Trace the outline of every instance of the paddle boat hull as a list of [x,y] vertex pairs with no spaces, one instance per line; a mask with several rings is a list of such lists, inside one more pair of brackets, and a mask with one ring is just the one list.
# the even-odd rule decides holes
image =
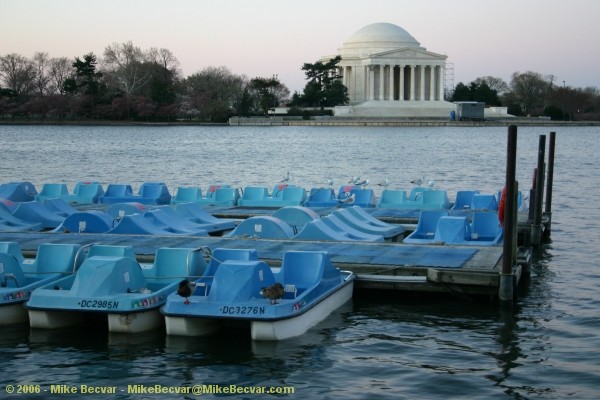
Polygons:
[[[301,335],[325,318],[342,305],[351,299],[355,275],[351,272],[339,270],[332,265],[326,252],[290,251],[285,253],[280,269],[272,269],[263,262],[255,260],[248,261],[232,260],[222,261],[213,276],[206,276],[195,282],[196,288],[189,298],[184,299],[176,293],[169,295],[165,305],[161,310],[165,317],[167,335],[198,336],[210,334],[225,326],[238,326],[249,327],[252,340],[282,340]],[[275,299],[267,293],[269,289],[276,286],[279,281],[281,293]]]

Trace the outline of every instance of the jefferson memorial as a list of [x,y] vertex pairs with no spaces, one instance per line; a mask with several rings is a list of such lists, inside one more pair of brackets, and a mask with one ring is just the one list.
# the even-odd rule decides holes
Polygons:
[[[447,56],[428,51],[412,36],[404,29],[396,25],[388,23],[376,23],[365,26],[343,43],[337,54],[342,58],[339,66],[344,85],[349,89],[350,106],[335,107],[335,116],[380,117],[448,117],[455,108],[454,104],[444,101],[444,67]],[[321,61],[332,59],[335,55],[322,57]]]

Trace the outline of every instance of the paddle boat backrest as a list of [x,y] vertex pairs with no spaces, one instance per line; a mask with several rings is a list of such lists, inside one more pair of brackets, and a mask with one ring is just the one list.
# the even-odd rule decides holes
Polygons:
[[289,187],[294,187],[284,183],[281,183],[279,184],[274,185],[273,189],[271,193],[271,197],[279,199],[279,198],[283,198],[283,194],[285,189]]
[[95,256],[101,256],[124,257],[129,257],[136,261],[136,256],[132,246],[103,245],[97,244],[92,245],[88,251],[87,258]]
[[322,280],[325,263],[329,261],[327,252],[317,251],[288,251],[284,253],[280,273],[279,273],[283,280],[284,286],[294,285],[298,294],[305,290],[309,289],[318,284]]
[[14,255],[9,253],[0,251],[0,288],[18,288],[26,285],[26,278],[21,267],[21,263],[16,259]]
[[178,187],[175,195],[172,200],[172,204],[185,203],[192,203],[197,202],[202,199],[202,190],[198,187]]
[[498,207],[498,203],[495,196],[492,194],[474,194],[471,201],[470,210],[478,210],[497,211]]
[[265,187],[254,186],[250,186],[245,188],[242,196],[241,201],[250,200],[263,200],[269,197],[268,189]]
[[206,198],[213,198],[217,195],[216,194],[219,189],[230,189],[232,185],[226,184],[213,184],[208,186],[206,193]]
[[61,216],[66,217],[73,214],[78,210],[68,204],[65,198],[49,198],[42,201],[42,205],[44,208],[53,213]]
[[337,202],[334,190],[330,188],[311,188],[308,198],[309,201],[322,202]]
[[434,237],[437,228],[438,222],[442,217],[448,216],[448,212],[440,210],[422,210],[420,215],[415,232],[419,236],[425,238],[430,237]]
[[222,187],[217,189],[216,190],[214,196],[215,203],[224,203],[228,205],[236,205],[240,197],[239,191],[237,188],[227,187]]
[[78,182],[75,187],[73,191],[73,195],[69,196],[68,200],[73,202],[85,204],[86,203],[98,203],[100,197],[105,193],[102,185],[96,182]]
[[480,193],[477,189],[476,191],[457,191],[456,196],[455,202],[453,208],[454,210],[458,210],[469,209],[474,195]]
[[376,203],[375,195],[373,189],[364,189],[356,187],[350,192],[354,195],[354,200],[352,204],[363,207],[375,207]]
[[180,281],[184,279],[196,279],[203,275],[207,267],[206,263],[203,258],[201,249],[181,248],[159,248],[156,253],[154,262],[151,268],[143,269],[144,274],[147,279],[166,282],[173,281]]
[[35,200],[42,201],[46,199],[59,198],[69,195],[68,189],[66,184],[56,183],[44,183],[42,188],[38,195],[35,196]]
[[112,229],[117,222],[114,217],[104,212],[97,210],[93,210],[85,212],[76,212],[66,217],[61,226],[63,231],[85,233],[104,233]]
[[0,242],[0,253],[4,253],[8,254],[12,256],[17,260],[19,264],[22,264],[24,260],[23,253],[22,255],[22,250],[18,242]]
[[132,186],[128,184],[109,184],[104,194],[105,197],[129,197],[133,196]]
[[12,182],[8,183],[0,184],[0,198],[1,198],[16,202],[26,202],[35,200],[35,196],[38,195],[37,190],[33,184],[29,182]]
[[219,248],[215,248],[212,252],[208,267],[205,271],[204,276],[214,276],[218,268],[221,263],[228,260],[249,261],[254,261],[258,260],[258,255],[255,249],[235,249]]
[[284,188],[282,192],[282,200],[292,202],[297,202],[299,206],[304,203],[307,197],[305,189],[301,187],[293,186],[289,186]]
[[393,208],[397,205],[401,204],[407,201],[406,192],[403,190],[396,190],[386,189],[383,190],[377,206],[377,207],[382,208]]
[[49,276],[57,274],[69,274],[75,272],[82,262],[82,257],[76,257],[81,246],[78,244],[60,244],[46,243],[39,246],[36,257],[32,265],[28,265],[24,264],[24,272],[29,272],[38,276]]
[[497,213],[493,212],[474,212],[472,217],[471,230],[471,240],[492,240],[498,237],[503,231],[499,223]]
[[422,202],[423,200],[423,193],[429,190],[429,189],[421,187],[414,187],[413,189],[412,187],[408,200],[413,201],[417,201]]
[[138,193],[141,198],[148,200],[148,202],[155,204],[170,204],[172,197],[165,183],[159,182],[144,182],[139,189]]
[[216,272],[208,295],[209,301],[220,301],[230,303],[242,302],[247,300],[261,298],[261,289],[265,287],[273,285],[275,281],[271,268],[265,263],[261,261],[251,261],[229,260],[223,262]]
[[471,232],[470,225],[466,217],[447,216],[443,216],[439,219],[434,236],[434,242],[455,243],[462,243],[471,238]]
[[450,209],[450,204],[446,190],[427,190],[422,192],[423,208],[439,209]]

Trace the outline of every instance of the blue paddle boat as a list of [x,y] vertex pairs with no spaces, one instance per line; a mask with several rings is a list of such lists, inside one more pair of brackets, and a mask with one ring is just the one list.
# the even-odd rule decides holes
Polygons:
[[153,264],[141,266],[135,259],[132,246],[107,246],[95,245],[90,248],[87,257],[75,274],[41,287],[34,292],[27,304],[31,328],[39,328],[52,329],[77,324],[84,321],[85,316],[96,315],[107,316],[109,332],[134,333],[147,331],[161,326],[164,322],[158,308],[164,304],[169,293],[176,291],[179,284],[182,280],[197,278],[202,275],[206,266],[200,249],[176,248],[161,248],[157,250]]
[[198,336],[213,332],[222,326],[249,327],[252,340],[281,340],[301,335],[310,328],[326,318],[335,310],[351,299],[355,276],[352,272],[341,271],[333,266],[327,253],[320,251],[289,251],[284,253],[281,268],[272,268],[257,259],[255,250],[214,249],[206,275],[193,283],[190,291],[183,294],[179,291],[170,295],[162,311],[165,317],[167,335]]
[[40,244],[35,260],[26,260],[23,256],[19,244],[15,242],[0,242],[0,326],[5,325],[27,322],[27,311],[24,303],[29,300],[31,294],[35,289],[56,281],[68,275],[72,275],[80,264],[79,250],[80,246],[76,244]]

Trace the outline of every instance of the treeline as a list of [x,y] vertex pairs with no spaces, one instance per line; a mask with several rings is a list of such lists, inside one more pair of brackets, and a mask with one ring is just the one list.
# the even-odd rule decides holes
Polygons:
[[13,119],[28,118],[124,120],[159,121],[189,120],[210,121],[224,121],[233,114],[245,116],[266,114],[270,108],[287,104],[290,94],[288,88],[278,80],[277,76],[249,78],[243,75],[234,74],[225,67],[209,67],[183,78],[178,60],[168,49],[153,48],[145,50],[128,43],[107,45],[101,58],[90,52],[73,60],[65,58],[50,58],[47,53],[39,52],[30,59],[14,53],[0,57],[0,117]]
[[[0,56],[0,119],[78,119],[164,121],[187,120],[221,122],[233,115],[243,116],[266,115],[274,107],[291,106],[291,112],[301,113],[301,107],[325,108],[348,103],[348,93],[341,81],[337,65],[341,59],[337,57],[327,62],[306,63],[300,68],[305,72],[307,83],[302,93],[295,93],[291,96],[288,88],[276,76],[251,78],[233,73],[225,67],[208,67],[187,77],[183,77],[178,59],[167,49],[152,48],[144,50],[129,42],[106,46],[101,58],[89,53],[71,60],[64,58],[51,58],[47,53],[37,52],[31,59],[15,53]],[[507,106],[509,114],[520,116],[547,116],[557,120],[600,120],[600,92],[598,88],[573,88],[557,81],[554,76],[529,71],[524,73],[514,72],[509,83],[499,78],[488,76],[478,78],[468,84],[458,83],[452,92],[445,94],[448,101],[483,101],[488,106]]]
[[487,106],[506,106],[509,114],[519,116],[546,116],[554,120],[572,121],[577,120],[600,120],[600,90],[594,87],[578,88],[567,86],[565,82],[556,82],[556,78],[552,75],[544,75],[530,71],[524,73],[516,72],[512,74],[509,84],[500,78],[488,76],[478,78],[468,84],[458,83],[452,92],[447,94],[447,100],[452,101],[474,101],[485,102]]

